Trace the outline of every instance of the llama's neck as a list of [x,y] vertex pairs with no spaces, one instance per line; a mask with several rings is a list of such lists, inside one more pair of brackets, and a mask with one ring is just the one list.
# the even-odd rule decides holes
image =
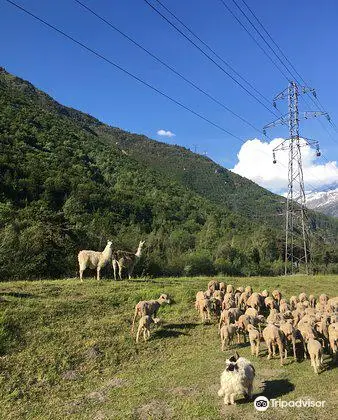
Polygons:
[[109,244],[107,244],[105,248],[102,252],[102,256],[104,256],[106,258],[110,259],[112,256],[112,246]]
[[137,251],[135,254],[136,257],[139,258],[141,257],[142,248],[142,244],[139,244]]

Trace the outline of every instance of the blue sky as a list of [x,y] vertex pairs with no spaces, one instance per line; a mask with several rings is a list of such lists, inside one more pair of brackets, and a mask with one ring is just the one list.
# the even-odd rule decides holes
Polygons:
[[[15,8],[4,0],[0,0],[0,32],[1,64],[10,72],[30,81],[62,103],[86,112],[111,125],[191,148],[196,144],[198,152],[206,151],[210,157],[230,169],[238,163],[237,156],[243,144],[194,116],[52,31]],[[316,89],[321,102],[338,126],[338,103],[337,99],[338,67],[337,35],[338,3],[333,0],[322,2],[307,0],[275,2],[246,0],[305,80]],[[126,0],[102,1],[81,0],[88,6],[223,103],[259,128],[276,118],[248,95],[163,20],[142,0]],[[179,79],[72,0],[47,1],[37,0],[16,0],[21,5],[128,70],[238,136],[245,142],[256,137],[263,138],[255,131]],[[271,98],[286,87],[287,82],[218,0],[162,0],[165,4],[266,97]],[[335,142],[316,121],[304,121],[301,130],[302,135],[319,139],[324,156],[331,161],[337,160],[338,134],[323,120]],[[175,132],[175,137],[166,139],[156,134],[159,129]],[[332,182],[332,177],[318,175],[318,187]],[[285,129],[277,128],[270,132],[271,137],[281,137],[286,135]],[[241,17],[232,0],[225,0],[226,4]],[[314,105],[308,106],[301,100],[300,104],[303,110],[315,109]],[[267,183],[263,186],[276,191],[276,185]],[[286,103],[280,103],[281,110],[286,111]],[[148,0],[158,7],[156,0]]]

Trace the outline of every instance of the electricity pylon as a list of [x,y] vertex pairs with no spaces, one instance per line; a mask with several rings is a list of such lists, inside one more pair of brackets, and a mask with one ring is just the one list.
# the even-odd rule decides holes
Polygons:
[[[276,163],[276,151],[288,150],[289,157],[288,164],[288,184],[286,208],[285,231],[285,275],[292,274],[300,268],[303,263],[305,271],[308,275],[311,256],[307,212],[305,205],[306,201],[303,174],[301,147],[306,146],[314,146],[316,149],[316,155],[320,157],[319,145],[318,141],[304,138],[299,136],[299,119],[298,98],[300,93],[304,94],[310,92],[316,97],[315,90],[308,87],[298,86],[296,82],[291,81],[288,87],[274,98],[273,104],[276,108],[276,101],[282,99],[288,99],[288,113],[275,121],[265,126],[263,132],[265,133],[267,129],[282,124],[288,124],[289,128],[289,138],[281,142],[278,146],[273,149],[273,163]],[[318,111],[303,112],[302,116],[306,119],[324,115],[330,120],[328,113]]]

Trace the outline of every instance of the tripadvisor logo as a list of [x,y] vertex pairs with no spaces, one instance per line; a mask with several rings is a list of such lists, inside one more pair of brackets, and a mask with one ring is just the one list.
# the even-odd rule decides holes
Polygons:
[[264,396],[258,396],[254,401],[254,406],[256,410],[261,411],[266,411],[269,407],[274,408],[285,408],[289,407],[304,408],[314,407],[319,408],[323,408],[326,402],[327,401],[315,401],[308,398],[306,399],[302,399],[287,401],[279,399],[272,399],[270,400]]
[[254,401],[254,407],[259,411],[265,411],[269,408],[270,402],[269,404],[269,399],[264,396],[258,396]]

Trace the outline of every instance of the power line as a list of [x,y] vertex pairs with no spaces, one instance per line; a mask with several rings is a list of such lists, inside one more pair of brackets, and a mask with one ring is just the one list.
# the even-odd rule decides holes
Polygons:
[[[269,33],[260,20],[246,2],[247,1],[243,0],[242,1],[246,7],[272,42],[286,61],[304,84],[307,88],[308,84],[296,69],[292,63],[284,53],[282,50]],[[324,111],[324,108],[320,101],[317,97],[314,99],[313,95],[310,95],[307,91],[306,93],[314,104],[317,106],[317,102],[321,111]],[[319,122],[329,135],[331,137],[332,141],[337,142],[337,140],[331,136],[331,134],[326,130],[326,126],[324,126],[320,120],[318,120]],[[334,122],[330,119],[329,120],[330,123],[337,132],[338,134],[338,129]],[[292,75],[295,79],[298,84],[300,84],[294,76],[295,75]],[[291,74],[290,70],[289,73]]]
[[73,0],[77,3],[110,27],[139,48],[165,67],[183,80],[198,91],[206,96],[211,100],[226,110],[231,114],[258,132],[262,134],[262,130],[256,127],[250,122],[232,110],[219,100],[214,97],[206,91],[201,88],[195,83],[190,80],[183,75],[161,59],[132,38],[103,17],[87,6],[78,0]]
[[229,77],[248,94],[252,97],[259,103],[267,110],[274,115],[277,116],[277,114],[269,108],[256,96],[252,93],[242,84],[237,80],[227,71],[200,47],[190,38],[173,23],[154,6],[147,0],[143,1],[158,14],[171,26],[193,45],[206,57],[212,62],[224,73]]
[[235,74],[259,95],[270,105],[271,105],[269,99],[265,96],[259,91],[247,80],[238,72],[224,59],[212,48],[204,41],[189,27],[175,14],[159,0],[154,0],[158,3],[176,20],[192,35],[212,53]]
[[246,27],[241,21],[229,7],[223,0],[220,0],[223,5],[226,9],[234,18],[245,31],[256,44],[273,64],[277,69],[284,77],[289,82],[289,78],[278,65],[271,57],[269,54],[249,31]]
[[43,19],[37,16],[21,6],[10,0],[4,0],[6,1],[14,6],[32,17],[65,37],[88,51],[109,64],[113,66],[121,71],[162,96],[184,109],[188,111],[199,118],[205,121],[229,135],[234,138],[238,140],[244,144],[245,142],[239,137],[218,124],[212,121],[175,99],[145,81],[122,67],[106,57],[89,47],[85,44],[77,40],[63,31],[54,26]]

